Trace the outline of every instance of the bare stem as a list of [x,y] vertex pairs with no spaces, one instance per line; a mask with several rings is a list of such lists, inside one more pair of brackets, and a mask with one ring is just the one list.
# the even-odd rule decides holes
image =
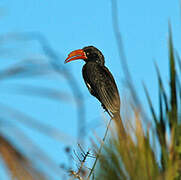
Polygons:
[[[112,118],[110,119],[105,132],[104,136],[102,140],[101,145],[96,156],[96,158],[94,162],[93,167],[92,167],[90,172],[88,176],[88,179],[90,179],[90,177],[92,174],[94,170],[97,163],[97,161],[101,152],[103,146],[108,132],[110,125],[110,124],[112,120]],[[107,113],[111,116],[109,112]]]

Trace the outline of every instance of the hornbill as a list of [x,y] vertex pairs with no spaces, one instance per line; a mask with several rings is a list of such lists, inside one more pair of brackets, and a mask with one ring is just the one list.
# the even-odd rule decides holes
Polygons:
[[115,81],[111,73],[105,65],[105,62],[104,57],[100,50],[93,46],[88,46],[81,49],[75,50],[70,53],[65,61],[65,63],[67,63],[71,61],[79,59],[83,59],[85,61],[85,65],[83,66],[82,73],[85,83],[90,93],[94,96],[101,102],[102,106],[114,119],[118,119],[121,120],[120,115],[120,99],[118,89],[116,85]]

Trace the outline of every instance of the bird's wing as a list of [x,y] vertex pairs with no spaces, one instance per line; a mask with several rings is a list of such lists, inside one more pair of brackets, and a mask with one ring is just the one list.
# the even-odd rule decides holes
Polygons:
[[105,107],[105,108],[113,113],[119,112],[120,108],[120,99],[117,87],[114,79],[112,75],[108,69],[104,66],[100,66],[99,64],[95,63],[88,63],[84,66],[83,71],[83,76],[86,84],[91,94],[98,98],[98,99]]

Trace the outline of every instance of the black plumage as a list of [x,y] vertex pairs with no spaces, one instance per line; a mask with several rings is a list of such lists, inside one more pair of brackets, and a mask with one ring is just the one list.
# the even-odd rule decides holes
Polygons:
[[114,116],[120,115],[120,99],[118,90],[114,79],[111,73],[105,65],[104,57],[102,53],[96,48],[92,46],[87,46],[89,47],[84,47],[83,49],[74,51],[71,53],[69,55],[65,62],[68,62],[77,59],[82,59],[86,62],[82,70],[83,77],[87,87],[90,93],[98,99],[101,103],[104,109],[109,112]]
[[84,80],[91,94],[97,98],[102,104],[103,108],[104,108],[114,114],[117,112],[119,112],[120,107],[120,103],[118,91],[113,77],[109,71],[106,67],[90,61],[91,62],[87,62],[83,67],[82,71]]

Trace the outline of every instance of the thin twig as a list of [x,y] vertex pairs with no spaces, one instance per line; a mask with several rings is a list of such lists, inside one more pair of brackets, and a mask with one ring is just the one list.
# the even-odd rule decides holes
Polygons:
[[110,119],[105,132],[104,136],[102,140],[101,145],[96,156],[96,158],[94,162],[93,167],[92,167],[90,172],[88,176],[88,180],[92,174],[94,170],[98,159],[101,152],[103,146],[108,132],[110,126],[111,120],[112,122],[112,117],[110,113],[108,111],[109,116],[110,114],[111,119]]

